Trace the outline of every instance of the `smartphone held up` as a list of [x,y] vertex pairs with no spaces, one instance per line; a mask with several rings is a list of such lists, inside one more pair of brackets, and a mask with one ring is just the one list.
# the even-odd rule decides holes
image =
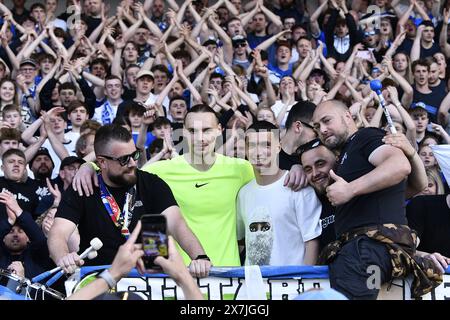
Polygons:
[[162,215],[145,215],[141,217],[142,228],[141,231],[141,239],[143,247],[144,253],[143,259],[144,265],[147,270],[161,270],[160,266],[155,264],[154,261],[156,257],[161,256],[167,258],[168,256],[168,247],[167,224],[166,217]]

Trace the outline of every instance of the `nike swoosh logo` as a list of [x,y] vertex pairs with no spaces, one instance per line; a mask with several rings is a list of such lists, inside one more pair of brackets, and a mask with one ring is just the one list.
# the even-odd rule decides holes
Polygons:
[[199,188],[208,184],[210,183],[198,184],[197,182],[195,185],[196,188]]

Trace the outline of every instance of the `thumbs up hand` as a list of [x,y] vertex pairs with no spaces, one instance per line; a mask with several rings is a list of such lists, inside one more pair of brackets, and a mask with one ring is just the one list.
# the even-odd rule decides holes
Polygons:
[[330,170],[330,176],[335,182],[328,186],[326,190],[328,199],[333,206],[336,206],[344,204],[351,200],[353,196],[352,190],[350,190],[349,183],[339,176],[335,174],[333,170]]

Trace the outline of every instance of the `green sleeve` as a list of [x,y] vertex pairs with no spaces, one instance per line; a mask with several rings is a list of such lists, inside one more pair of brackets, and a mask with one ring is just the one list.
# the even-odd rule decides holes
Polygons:
[[243,166],[242,174],[241,174],[243,185],[247,184],[249,182],[255,178],[253,168],[249,161],[244,161]]

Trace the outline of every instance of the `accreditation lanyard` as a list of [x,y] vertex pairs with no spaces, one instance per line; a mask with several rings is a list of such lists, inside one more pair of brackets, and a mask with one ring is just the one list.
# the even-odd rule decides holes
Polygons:
[[121,233],[127,240],[130,234],[128,227],[129,226],[132,214],[132,210],[134,206],[134,197],[136,188],[135,185],[128,190],[126,194],[126,198],[124,206],[122,212],[119,206],[105,184],[100,173],[99,172],[98,176],[101,198],[104,205],[109,215],[116,227],[121,228]]

